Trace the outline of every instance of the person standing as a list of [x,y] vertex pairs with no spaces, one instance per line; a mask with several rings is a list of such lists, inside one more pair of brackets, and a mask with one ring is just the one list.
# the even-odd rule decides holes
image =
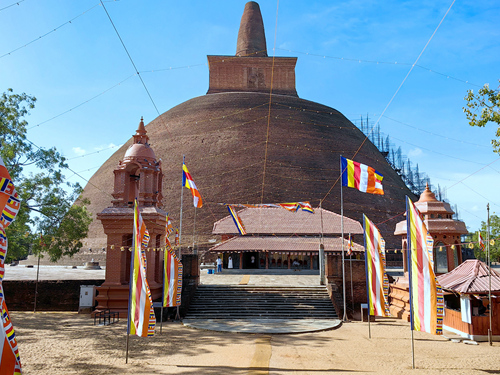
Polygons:
[[232,269],[233,267],[233,263],[232,258],[233,257],[229,256],[228,261],[228,269]]
[[222,258],[221,260],[220,255],[217,259],[217,272],[220,273],[222,272]]

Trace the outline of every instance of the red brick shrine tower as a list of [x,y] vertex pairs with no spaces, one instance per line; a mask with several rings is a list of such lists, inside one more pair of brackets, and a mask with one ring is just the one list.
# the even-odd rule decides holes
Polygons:
[[126,316],[128,306],[130,271],[132,238],[133,234],[133,205],[134,199],[138,199],[138,206],[150,235],[150,241],[146,252],[147,268],[147,278],[151,291],[153,300],[161,297],[162,289],[162,274],[163,252],[158,249],[162,246],[162,239],[165,233],[166,212],[162,210],[162,176],[161,161],[157,161],[155,154],[150,146],[142,117],[133,142],[114,171],[114,185],[112,206],[105,209],[96,216],[102,223],[107,239],[106,270],[105,282],[99,287],[97,299],[98,303],[97,310],[109,309],[120,312],[120,316]]
[[[414,204],[424,217],[424,222],[428,230],[434,241],[433,253],[434,271],[436,275],[447,273],[455,268],[462,263],[461,242],[461,235],[468,233],[465,223],[451,218],[454,213],[449,204],[438,200],[427,184],[425,191],[420,195],[420,199]],[[391,285],[390,296],[390,307],[391,315],[400,317],[404,319],[409,319],[408,267],[407,238],[407,225],[406,220],[397,223],[394,235],[402,236],[402,244],[403,256],[404,278],[399,279],[396,283]]]

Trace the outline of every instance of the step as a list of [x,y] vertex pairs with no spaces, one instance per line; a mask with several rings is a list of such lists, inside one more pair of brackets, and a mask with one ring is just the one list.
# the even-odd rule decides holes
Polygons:
[[290,287],[248,286],[200,285],[196,293],[186,317],[192,319],[225,319],[229,318],[238,319],[323,319],[337,319],[338,317],[325,287]]

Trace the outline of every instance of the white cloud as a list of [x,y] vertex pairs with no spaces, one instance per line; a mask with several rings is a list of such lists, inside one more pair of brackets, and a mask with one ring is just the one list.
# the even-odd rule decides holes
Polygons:
[[123,145],[116,145],[113,143],[109,143],[111,144],[103,145],[95,147],[94,148],[95,151],[100,151],[110,149],[115,149],[120,147]]
[[408,152],[408,157],[417,157],[422,155],[423,153],[423,151],[419,148],[414,148]]
[[79,147],[73,147],[72,149],[74,153],[80,156],[81,156],[85,154],[86,154],[86,150],[83,149]]

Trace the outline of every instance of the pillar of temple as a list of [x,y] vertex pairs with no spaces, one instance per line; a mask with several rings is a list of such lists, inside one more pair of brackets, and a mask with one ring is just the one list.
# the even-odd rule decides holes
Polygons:
[[133,236],[134,200],[137,199],[139,210],[150,235],[150,240],[146,253],[146,262],[147,266],[146,275],[152,295],[153,300],[161,298],[162,292],[162,275],[163,253],[161,249],[165,232],[166,212],[162,210],[162,176],[161,161],[157,161],[155,154],[151,148],[142,117],[133,142],[114,171],[114,185],[112,205],[104,210],[96,216],[102,223],[107,239],[106,268],[105,281],[98,289],[97,304],[96,312],[108,309],[119,312],[121,316],[126,317],[128,307],[132,240]]

